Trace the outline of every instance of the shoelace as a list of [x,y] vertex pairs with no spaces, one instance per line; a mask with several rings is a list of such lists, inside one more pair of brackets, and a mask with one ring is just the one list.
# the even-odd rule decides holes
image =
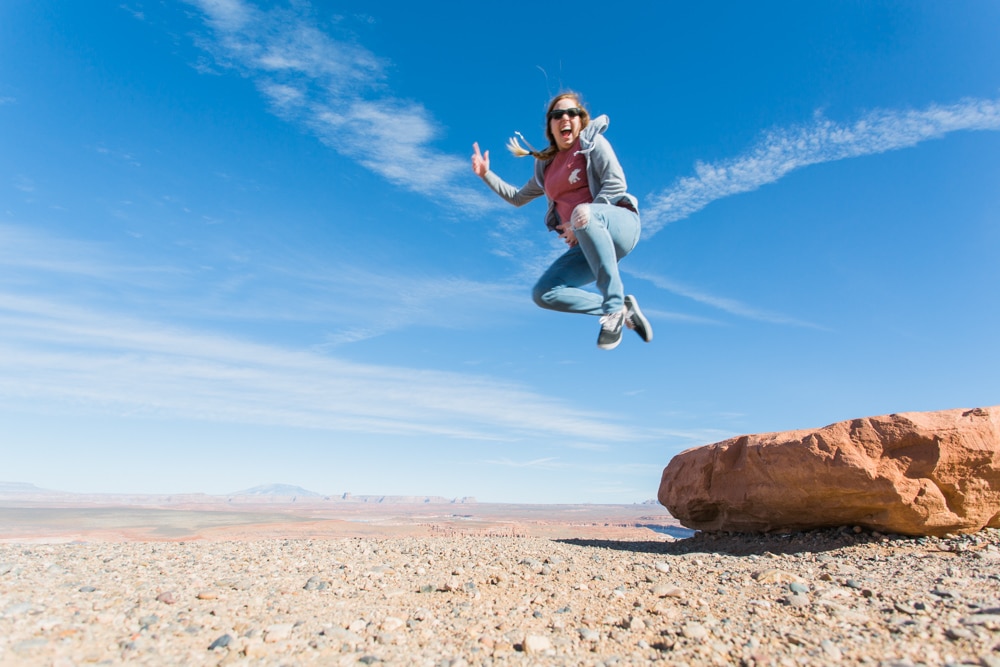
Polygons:
[[625,318],[625,311],[620,311],[618,312],[605,314],[600,319],[600,323],[603,330],[610,331],[614,331],[619,325],[619,318]]
[[626,309],[624,316],[624,323],[626,327],[632,330],[636,329],[635,321],[634,321],[631,309]]

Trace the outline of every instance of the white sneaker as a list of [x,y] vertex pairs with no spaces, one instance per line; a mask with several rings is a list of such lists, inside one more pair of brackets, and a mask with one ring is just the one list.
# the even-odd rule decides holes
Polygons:
[[626,318],[626,309],[624,308],[620,311],[603,315],[600,319],[601,327],[597,343],[598,347],[602,349],[611,350],[618,346],[621,341],[624,322]]
[[647,343],[653,339],[653,331],[647,318],[642,314],[637,301],[633,295],[625,295],[624,300],[626,310],[625,325],[632,329]]

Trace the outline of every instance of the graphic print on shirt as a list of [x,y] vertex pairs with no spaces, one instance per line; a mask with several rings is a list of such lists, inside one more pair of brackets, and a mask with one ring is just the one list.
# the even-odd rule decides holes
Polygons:
[[571,185],[577,183],[580,179],[580,175],[581,169],[576,167],[569,176],[568,181]]

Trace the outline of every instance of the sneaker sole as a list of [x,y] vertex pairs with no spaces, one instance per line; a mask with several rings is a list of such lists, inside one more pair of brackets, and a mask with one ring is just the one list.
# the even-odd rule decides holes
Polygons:
[[618,336],[620,337],[612,343],[607,344],[603,344],[599,343],[597,345],[600,349],[607,350],[611,350],[616,348],[621,342],[622,336]]
[[642,313],[637,303],[632,295],[627,295],[625,298],[625,304],[629,312],[639,319],[647,335],[645,336],[640,335],[645,342],[651,342],[653,338],[653,332],[650,324],[647,318]]

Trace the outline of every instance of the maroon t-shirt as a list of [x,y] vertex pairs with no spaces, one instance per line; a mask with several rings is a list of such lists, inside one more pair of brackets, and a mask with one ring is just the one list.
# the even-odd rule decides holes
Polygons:
[[593,202],[587,178],[585,156],[579,153],[579,139],[567,150],[561,151],[555,156],[545,172],[544,187],[547,197],[555,202],[556,209],[562,222],[568,222],[573,211],[579,204]]

